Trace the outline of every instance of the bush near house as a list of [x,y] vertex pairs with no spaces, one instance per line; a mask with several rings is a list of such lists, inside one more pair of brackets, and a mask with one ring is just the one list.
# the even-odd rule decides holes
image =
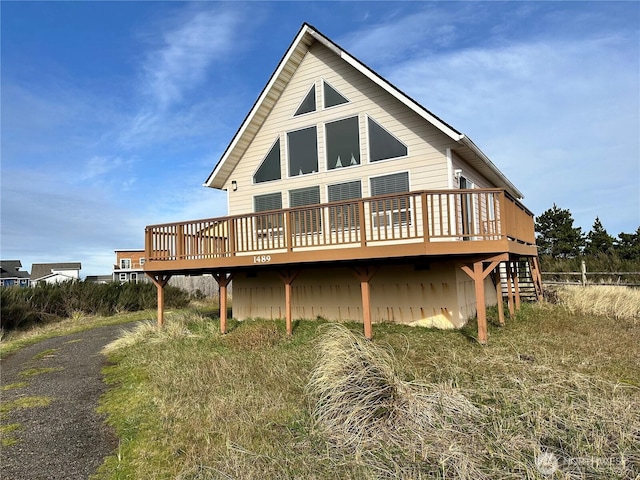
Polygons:
[[[46,323],[78,314],[109,316],[118,313],[157,308],[156,287],[147,283],[134,284],[130,283],[121,284],[117,283],[99,284],[84,282],[67,282],[57,284],[40,284],[33,288],[22,289],[12,288],[0,289],[0,326],[2,330],[24,329],[34,324]],[[181,308],[187,306],[189,302],[188,292],[168,285],[165,289],[165,305],[169,308]]]

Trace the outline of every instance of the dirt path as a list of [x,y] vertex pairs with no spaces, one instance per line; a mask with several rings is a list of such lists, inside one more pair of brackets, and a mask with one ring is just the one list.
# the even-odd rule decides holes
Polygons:
[[3,429],[0,463],[0,479],[5,480],[56,479],[86,479],[96,471],[106,457],[117,449],[118,439],[97,412],[99,398],[106,389],[101,371],[107,359],[99,353],[103,346],[118,337],[123,329],[131,328],[132,324],[101,327],[72,335],[48,339],[20,350],[0,361],[1,383],[4,389],[0,392],[3,408],[24,404],[24,408],[12,408],[0,417]]

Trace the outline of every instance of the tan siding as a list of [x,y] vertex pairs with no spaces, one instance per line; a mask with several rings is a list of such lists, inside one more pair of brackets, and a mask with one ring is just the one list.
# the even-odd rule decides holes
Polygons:
[[[371,300],[372,318],[374,322],[390,322],[450,328],[462,326],[469,317],[475,314],[475,300],[473,284],[470,279],[451,262],[430,264],[427,269],[418,270],[411,265],[381,267],[371,282]],[[348,268],[327,268],[302,271],[292,285],[292,313],[294,318],[314,319],[320,317],[334,321],[362,321],[360,284]],[[239,273],[234,280],[233,316],[238,319],[257,318],[275,319],[284,317],[284,286],[275,272],[257,272],[253,278]],[[495,303],[495,290],[487,286],[489,304]]]
[[[451,140],[438,130],[347,64],[323,46],[316,43],[306,55],[233,173],[229,178],[228,185],[234,179],[238,186],[237,192],[230,192],[230,215],[253,212],[253,196],[276,192],[283,192],[283,207],[288,207],[288,190],[320,184],[321,201],[326,202],[326,185],[357,178],[363,179],[362,189],[364,197],[369,195],[368,177],[410,170],[411,190],[448,188],[446,149],[452,146]],[[327,171],[325,157],[324,123],[358,115],[360,127],[361,165],[353,167]],[[298,177],[288,178],[286,132],[315,125],[318,129],[319,173]],[[407,158],[368,163],[368,149],[366,133],[367,114],[407,145],[409,153]],[[280,139],[282,180],[253,185],[253,176],[278,135]],[[327,109],[322,109],[323,97],[322,80],[326,81],[348,99],[351,103]],[[316,102],[318,111],[296,117],[292,116],[313,83],[316,87]]]

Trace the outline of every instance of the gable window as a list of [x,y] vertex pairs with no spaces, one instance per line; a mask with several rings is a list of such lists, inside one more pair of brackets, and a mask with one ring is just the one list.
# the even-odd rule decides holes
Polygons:
[[[359,225],[359,212],[358,203],[354,202],[352,203],[344,203],[334,206],[329,207],[329,213],[331,228],[336,229],[357,228]],[[351,181],[327,186],[328,202],[341,202],[349,200],[358,199],[362,198],[361,185],[361,181]]]
[[281,179],[280,154],[280,142],[278,138],[258,168],[253,178],[255,183],[259,183]]
[[[295,233],[311,233],[321,231],[322,223],[322,213],[320,208],[309,208],[307,209],[296,210],[292,212],[292,216],[293,226]],[[291,208],[320,204],[320,190],[319,186],[313,186],[289,191],[289,203]]]
[[369,157],[371,162],[407,156],[408,153],[407,146],[390,133],[371,118],[369,116],[368,121],[369,145]]
[[332,122],[326,124],[327,169],[333,169],[360,164],[360,152],[359,139],[358,116]]
[[309,91],[306,95],[302,102],[294,114],[294,116],[297,116],[316,111],[316,103],[315,84]]
[[318,172],[317,128],[314,126],[303,129],[287,133],[288,143],[288,152],[289,176],[294,176]]
[[346,98],[330,85],[326,82],[323,83],[324,108],[328,108],[336,106],[350,102]]
[[[396,198],[376,200],[372,200],[371,204],[374,215],[374,227],[381,227],[405,225],[411,222],[411,214],[409,204],[409,198]],[[376,177],[370,179],[371,185],[371,196],[375,196],[395,194],[409,192],[409,180],[408,171],[394,174]]]
[[120,268],[123,269],[131,269],[131,259],[127,259],[123,258],[124,259],[120,259]]

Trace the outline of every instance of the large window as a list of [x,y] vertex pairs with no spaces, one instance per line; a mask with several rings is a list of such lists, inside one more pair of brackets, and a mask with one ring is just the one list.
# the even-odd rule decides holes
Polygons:
[[333,169],[360,164],[360,153],[359,138],[358,117],[352,117],[326,124],[326,139],[327,161],[327,169]]
[[263,161],[254,175],[254,183],[259,183],[281,179],[280,154],[280,143],[278,138]]
[[[394,198],[390,199],[372,200],[371,204],[374,215],[374,226],[379,226],[384,227],[392,225],[406,224],[411,221],[411,215],[408,198]],[[397,193],[409,192],[409,182],[408,171],[394,174],[371,178],[371,196],[387,195]]]
[[408,152],[407,147],[399,140],[376,122],[372,119],[368,117],[369,151],[369,156],[371,162],[394,158],[407,156]]
[[[359,211],[357,203],[347,203],[329,207],[329,216],[332,229],[351,228],[357,228],[359,225]],[[328,198],[329,202],[347,201],[348,200],[359,199],[362,197],[360,181],[352,181],[328,186]]]
[[[293,226],[295,233],[308,233],[321,231],[322,225],[322,213],[321,208],[312,208],[293,212],[292,213]],[[299,207],[320,204],[320,191],[319,186],[313,186],[289,191],[289,199],[290,207]]]
[[123,269],[131,269],[131,259],[122,258],[121,260],[120,258],[120,268]]
[[317,132],[317,128],[315,126],[287,133],[288,143],[288,152],[289,176],[294,176],[318,172]]

